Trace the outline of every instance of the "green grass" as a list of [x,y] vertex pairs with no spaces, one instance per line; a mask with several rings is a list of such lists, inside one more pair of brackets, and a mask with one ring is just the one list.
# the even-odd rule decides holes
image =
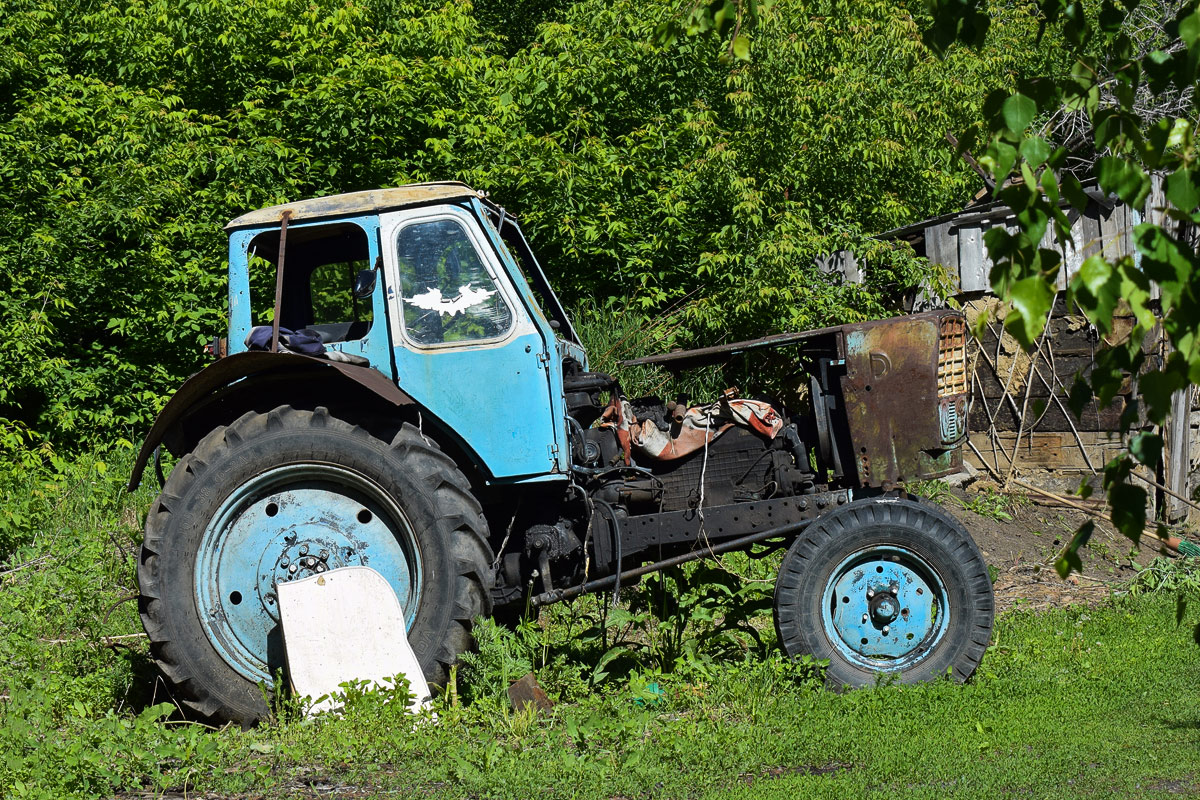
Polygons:
[[[462,668],[454,694],[438,700],[438,722],[416,721],[385,696],[351,693],[345,715],[304,722],[286,702],[274,723],[252,731],[213,730],[181,720],[154,679],[142,639],[102,639],[141,631],[132,602],[112,606],[131,592],[138,518],[151,492],[128,497],[116,490],[115,465],[102,474],[91,460],[60,476],[42,475],[7,484],[16,504],[40,486],[44,495],[23,505],[31,527],[9,536],[10,547],[0,579],[0,797],[110,796],[119,792],[311,797],[328,787],[357,787],[354,795],[517,798],[710,797],[1168,797],[1200,793],[1200,669],[1190,624],[1177,624],[1176,594],[1151,591],[1160,584],[1183,589],[1194,599],[1184,615],[1190,621],[1200,604],[1193,579],[1161,582],[1096,609],[1010,614],[998,620],[995,644],[972,683],[888,686],[836,695],[819,687],[812,665],[789,663],[775,655],[768,615],[726,626],[723,615],[760,603],[771,587],[681,573],[683,606],[666,603],[651,581],[627,592],[623,610],[602,621],[598,598],[543,615],[543,625],[511,633],[487,626],[481,653]],[[532,665],[558,704],[548,718],[510,711],[502,691],[507,682]],[[735,572],[751,568],[745,561],[729,561]]]

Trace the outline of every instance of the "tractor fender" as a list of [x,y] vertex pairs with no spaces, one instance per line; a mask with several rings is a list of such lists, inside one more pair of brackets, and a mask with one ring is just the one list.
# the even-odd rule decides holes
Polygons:
[[394,406],[411,405],[416,401],[373,367],[354,365],[301,354],[248,351],[224,357],[193,375],[177,390],[157,417],[141,447],[128,484],[129,491],[134,491],[140,484],[142,473],[155,451],[189,416],[209,406],[219,398],[223,390],[242,380],[256,381],[261,378],[287,373],[292,378],[306,375],[315,379],[343,377],[353,381],[372,395]]

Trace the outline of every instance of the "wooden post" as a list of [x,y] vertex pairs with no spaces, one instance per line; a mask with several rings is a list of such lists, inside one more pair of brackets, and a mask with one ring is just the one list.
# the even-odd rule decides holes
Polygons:
[[[1190,386],[1176,392],[1172,395],[1170,415],[1165,425],[1164,438],[1165,450],[1164,454],[1165,482],[1168,488],[1177,495],[1187,496],[1187,482],[1190,465],[1190,444],[1189,440],[1192,393]],[[1177,498],[1168,495],[1165,501],[1167,521],[1175,521],[1186,515],[1188,510],[1185,504]]]

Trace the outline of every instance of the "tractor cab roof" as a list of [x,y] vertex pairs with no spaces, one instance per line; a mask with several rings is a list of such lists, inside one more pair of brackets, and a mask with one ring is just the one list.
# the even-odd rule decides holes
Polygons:
[[285,211],[291,210],[290,222],[304,221],[366,213],[373,213],[437,202],[474,198],[483,199],[485,195],[460,182],[435,182],[415,184],[392,188],[369,190],[316,198],[259,209],[237,217],[225,226],[226,231],[250,227],[279,224]]

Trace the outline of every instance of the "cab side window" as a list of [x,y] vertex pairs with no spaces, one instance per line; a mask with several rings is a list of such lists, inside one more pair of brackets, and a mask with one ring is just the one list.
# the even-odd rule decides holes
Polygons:
[[471,241],[463,224],[453,219],[438,219],[405,225],[397,234],[396,248],[402,295],[404,327],[409,340],[421,345],[490,340],[504,336],[513,326],[513,313]]
[[[371,303],[355,296],[353,290],[358,273],[371,271],[367,233],[356,224],[346,223],[300,225],[289,229],[281,307],[281,327],[293,330],[309,329],[317,333],[325,344],[363,339],[373,323]],[[251,299],[255,325],[271,325],[274,308],[275,279],[279,252],[279,230],[260,233],[250,242],[248,254]]]

